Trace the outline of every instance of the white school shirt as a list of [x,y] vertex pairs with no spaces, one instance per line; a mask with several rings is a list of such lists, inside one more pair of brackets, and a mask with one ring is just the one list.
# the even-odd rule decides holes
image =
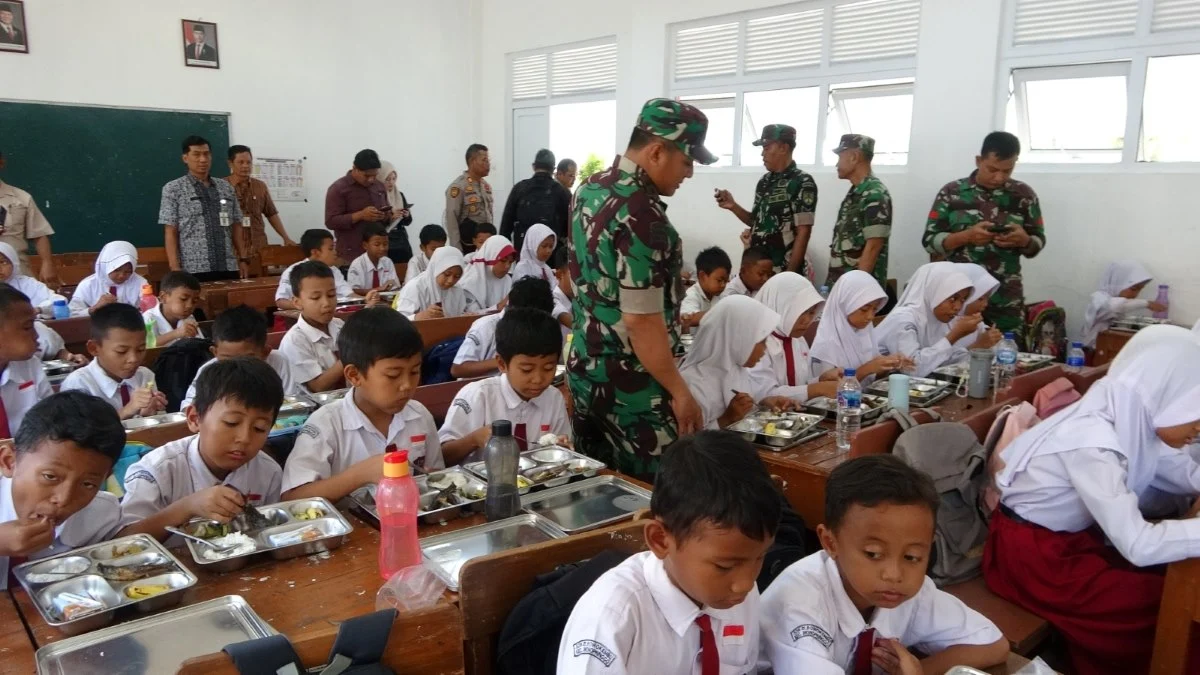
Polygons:
[[[706,312],[712,308],[717,302],[728,294],[728,290],[714,298],[709,298],[702,289],[699,283],[695,283],[687,289],[681,303],[679,312],[681,316],[689,316],[701,312]],[[738,294],[746,294],[744,285],[741,285],[742,291]]]
[[381,257],[378,262],[373,265],[370,261],[368,254],[364,253],[353,260],[348,268],[347,280],[351,288],[359,288],[367,290],[375,288],[372,282],[373,272],[378,272],[379,280],[379,286],[386,286],[390,280],[393,290],[400,288],[400,282],[393,262],[386,256]]
[[94,274],[82,280],[77,286],[68,305],[72,316],[88,316],[90,308],[104,295],[108,293],[111,288],[116,287],[116,301],[138,307],[140,301],[142,287],[150,283],[143,277],[135,273],[121,285],[113,284],[109,278],[100,279]]
[[[116,496],[100,490],[88,504],[55,527],[55,538],[50,546],[31,555],[26,559],[34,560],[60,554],[80,547],[98,543],[111,538],[120,530],[121,508]],[[12,498],[12,479],[0,476],[0,523],[15,521],[18,517]],[[9,577],[9,557],[0,555],[0,591],[6,590]]]
[[740,278],[740,275],[735,275],[728,284],[724,293],[718,299],[734,295],[744,295],[751,298],[756,298],[757,291],[751,292]]
[[3,402],[11,434],[15,436],[26,413],[39,401],[52,395],[53,390],[44,373],[41,359],[36,356],[27,360],[9,363],[0,374],[0,398]]
[[[264,360],[279,375],[282,382],[284,396],[296,396],[302,389],[293,376],[291,366],[284,355],[277,350],[272,350]],[[188,389],[180,406],[181,411],[185,410],[193,401],[196,395],[196,384],[201,372],[211,364],[216,363],[218,359],[213,358],[201,365]]]
[[[335,287],[338,299],[345,299],[358,297],[338,267],[331,267],[335,282]],[[276,301],[285,299],[290,300],[294,297],[290,281],[290,274],[293,268],[301,262],[305,262],[309,260],[302,260],[289,266],[283,272],[275,296]]]
[[902,354],[914,360],[914,368],[908,372],[917,377],[927,377],[930,373],[946,364],[955,362],[961,355],[945,336],[939,338],[931,345],[922,345],[917,329],[911,324],[898,326],[886,341],[894,347],[894,351],[882,341],[878,343],[880,355]]
[[428,266],[429,258],[420,248],[414,251],[406,269],[406,275],[403,283],[407,284],[425,271]]
[[281,491],[282,469],[267,453],[260,451],[248,462],[232,472],[223,480],[216,477],[204,462],[199,450],[199,434],[170,442],[148,453],[127,469],[124,481],[125,494],[121,501],[123,526],[142,521],[172,504],[200,491],[222,484],[235,488],[243,494],[250,503],[256,506],[279,503]]
[[124,406],[118,389],[123,384],[128,386],[128,393],[131,397],[136,390],[155,384],[155,374],[148,368],[140,365],[130,378],[119,381],[110,376],[102,367],[99,359],[95,358],[86,366],[75,370],[64,379],[60,386],[60,391],[80,390],[103,399],[111,404],[119,412]]
[[[648,551],[635,554],[603,574],[579,600],[573,609],[560,641],[556,671],[557,675],[607,675],[627,674],[701,675],[701,630],[695,622],[703,611],[668,578],[662,561]],[[720,675],[739,675],[756,672],[759,649],[759,594],[756,587],[740,605],[724,610],[705,608],[702,613],[709,615],[721,662]]]
[[354,403],[354,391],[352,388],[342,399],[318,409],[308,420],[298,433],[294,447],[284,466],[283,492],[343,472],[359,461],[385,453],[389,447],[409,450],[410,463],[421,469],[440,469],[445,467],[435,422],[428,410],[418,401],[410,401],[401,412],[394,416],[386,437],[377,430]]
[[1144,567],[1200,556],[1200,519],[1165,520],[1155,523],[1147,522],[1138,508],[1140,498],[1151,489],[1167,494],[1194,495],[1200,492],[1200,467],[1188,452],[1162,447],[1153,479],[1142,493],[1134,493],[1127,487],[1126,458],[1108,449],[1084,448],[1033,457],[1025,470],[1015,474],[1009,487],[1001,486],[1001,502],[1026,520],[1056,532],[1077,532],[1097,524],[1119,553],[1134,565]]
[[[781,396],[802,402],[809,400],[808,384],[816,380],[817,376],[812,369],[808,343],[805,338],[780,338],[778,332],[774,332],[766,339],[767,349],[763,357],[756,366],[748,370],[754,398],[760,401],[769,396]],[[790,384],[787,351],[791,351],[792,361],[791,373],[794,377],[794,385]]]
[[281,342],[279,351],[290,364],[293,379],[301,385],[305,385],[337,362],[337,338],[344,324],[344,320],[335,317],[328,325],[328,334],[314,327],[301,316],[286,333]]
[[989,645],[1003,636],[992,622],[953,596],[938,589],[930,578],[925,577],[918,594],[892,609],[875,608],[869,625],[849,598],[835,561],[823,550],[792,564],[773,582],[761,598],[762,658],[770,663],[776,673],[802,673],[806,675],[841,675],[852,672],[857,637],[867,628],[874,628],[876,639],[896,639],[908,648],[915,648],[926,654],[935,654],[955,645]]
[[[463,387],[450,406],[444,423],[439,433],[441,443],[460,439],[496,420],[506,419],[512,422],[514,435],[524,438],[529,446],[533,446],[543,433],[542,426],[549,426],[549,432],[559,436],[571,437],[571,426],[567,418],[565,403],[561,393],[556,387],[550,386],[536,398],[529,400],[522,399],[512,386],[506,374],[470,383]],[[518,431],[518,425],[526,425],[523,437]]]
[[57,359],[59,354],[65,347],[65,343],[62,337],[52,328],[37,320],[34,325],[37,336],[38,351],[35,354],[35,358],[39,358],[44,361]]
[[[151,322],[156,336],[160,337],[170,332],[175,330],[185,323],[197,323],[194,317],[189,316],[181,320],[173,327],[163,314],[161,310],[161,303],[153,307],[142,314],[144,321]],[[171,342],[161,342],[156,346],[161,347],[167,346]],[[202,331],[197,331],[197,337],[204,338]]]
[[503,311],[499,313],[486,315],[473,322],[453,360],[454,366],[469,362],[484,361],[496,357],[495,337],[496,327],[503,315]]

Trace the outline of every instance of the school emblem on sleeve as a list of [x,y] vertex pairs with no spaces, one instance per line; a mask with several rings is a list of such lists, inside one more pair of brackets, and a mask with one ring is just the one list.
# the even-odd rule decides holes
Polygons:
[[604,645],[594,640],[582,640],[577,642],[573,646],[573,652],[575,657],[584,656],[591,656],[603,663],[605,667],[610,667],[615,660],[615,653]]
[[814,624],[805,624],[794,627],[790,633],[791,639],[796,642],[803,638],[812,638],[819,642],[824,648],[828,649],[833,643],[833,639],[830,634],[821,627]]
[[313,439],[318,439],[320,436],[320,431],[317,427],[307,424],[302,427],[298,433],[309,437]]
[[457,407],[463,410],[464,413],[468,414],[472,414],[472,408],[470,404],[464,399],[460,398],[456,398],[452,403],[452,407]]
[[459,187],[455,186],[451,186],[449,192],[450,198],[457,198],[461,192]]

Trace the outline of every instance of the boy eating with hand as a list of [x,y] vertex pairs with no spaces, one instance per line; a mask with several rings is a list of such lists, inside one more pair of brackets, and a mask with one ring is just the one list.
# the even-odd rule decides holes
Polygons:
[[352,261],[348,269],[348,282],[356,294],[364,296],[370,292],[399,289],[400,284],[394,264],[387,255],[388,247],[388,233],[381,223],[369,223],[363,226],[363,244],[364,253]]
[[774,274],[773,263],[769,253],[765,249],[758,247],[750,247],[743,252],[738,275],[728,282],[724,295],[744,295],[754,298],[762,287]]
[[711,247],[700,252],[696,259],[697,282],[687,289],[680,306],[681,321],[684,329],[698,326],[705,313],[715,305],[726,291],[732,269],[732,264],[728,254],[718,247]]
[[420,334],[409,320],[391,308],[377,307],[356,312],[346,323],[338,338],[338,347],[345,366],[345,376],[352,388],[343,398],[316,410],[301,429],[284,469],[283,487],[285,500],[320,497],[336,502],[364,484],[377,483],[382,478],[383,466],[382,455],[393,450],[408,450],[411,465],[426,470],[445,468],[433,417],[424,406],[411,399],[420,383],[423,346]]
[[267,346],[267,321],[263,314],[246,305],[240,305],[223,311],[213,323],[211,352],[215,358],[204,363],[198,370],[181,403],[180,410],[186,413],[186,408],[193,403],[196,395],[197,382],[204,371],[218,361],[241,357],[246,357],[264,360],[281,379],[284,397],[299,394],[299,387],[293,378],[291,366],[282,353]]
[[226,523],[239,514],[244,504],[261,505],[279,502],[282,471],[274,459],[261,451],[275,421],[283,396],[280,377],[261,359],[241,357],[216,362],[197,379],[195,403],[186,410],[188,426],[193,435],[156,448],[127,469],[124,482],[122,536],[143,532],[164,541],[169,536],[166,526],[180,527],[194,517]]
[[61,390],[81,390],[108,401],[120,414],[121,419],[158,414],[165,410],[167,403],[166,395],[156,389],[154,372],[141,365],[146,351],[146,333],[142,318],[135,307],[121,303],[113,303],[96,309],[92,314],[91,333],[87,346],[93,360],[86,366],[74,371],[63,380]]
[[45,376],[41,360],[35,356],[38,350],[38,336],[35,326],[36,311],[25,294],[7,284],[0,282],[0,439],[12,438],[17,432],[27,412],[39,401],[48,397],[53,393],[52,388]]
[[[833,470],[826,486],[825,523],[816,528],[823,550],[793,564],[778,576],[762,597],[763,648],[776,672],[839,675],[849,672],[870,672],[871,663],[893,674],[943,673],[958,664],[982,669],[1005,661],[1009,644],[992,622],[934,585],[927,575],[939,498],[931,478],[890,454],[853,458]],[[928,656],[918,663],[907,648],[913,646]]]
[[338,297],[333,269],[320,261],[305,261],[290,268],[290,285],[294,292],[293,304],[302,314],[284,336],[279,350],[290,363],[295,380],[300,383],[310,392],[320,392],[340,388],[343,383],[343,366],[338,354],[337,341],[345,321],[335,316]]
[[100,490],[125,446],[126,434],[115,411],[106,402],[82,392],[71,391],[50,395],[29,410],[12,444],[0,444],[0,588],[6,590],[12,558],[42,558],[111,538],[119,526],[121,511],[116,496]]
[[164,347],[179,339],[185,338],[204,337],[193,315],[201,293],[200,282],[193,276],[183,271],[171,271],[163,277],[160,287],[159,301],[157,305],[143,313],[143,321],[151,323],[157,337],[157,347]]

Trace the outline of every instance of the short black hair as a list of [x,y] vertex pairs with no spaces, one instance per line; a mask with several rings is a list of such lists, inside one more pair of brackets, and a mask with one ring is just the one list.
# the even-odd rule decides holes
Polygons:
[[197,292],[201,292],[201,286],[199,280],[194,276],[186,272],[177,270],[173,270],[164,275],[160,284],[160,292],[166,294],[178,288],[185,288]]
[[307,278],[323,278],[334,279],[334,275],[331,268],[323,262],[311,260],[307,260],[295,265],[289,274],[289,282],[292,288],[293,296],[298,298],[301,291],[302,281]]
[[546,311],[524,307],[509,307],[497,323],[495,334],[495,343],[497,355],[506,362],[519,355],[534,356],[558,355],[562,350],[562,339],[561,324]]
[[710,275],[719,269],[724,269],[732,273],[732,263],[730,258],[726,252],[719,247],[714,246],[703,250],[697,256],[695,262],[696,270]]
[[337,339],[338,353],[344,365],[353,365],[364,375],[373,364],[382,359],[395,358],[402,359],[422,354],[424,347],[420,333],[410,320],[395,310],[385,306],[377,306],[358,311],[347,319]]
[[266,345],[268,330],[268,324],[265,315],[253,308],[243,304],[227,309],[218,315],[212,325],[211,332],[214,343],[231,343],[250,342],[261,347]]
[[[11,308],[17,304],[27,304],[32,305],[31,301],[24,293],[7,283],[0,282],[0,320],[6,319]],[[14,261],[14,267],[20,264]]]
[[91,339],[101,343],[113,329],[121,329],[133,332],[142,332],[146,329],[144,321],[137,308],[131,305],[119,302],[114,302],[94,310],[91,316]]
[[875,454],[852,459],[837,466],[831,473],[826,484],[824,525],[833,530],[838,530],[850,506],[857,505],[870,508],[883,504],[927,506],[936,519],[940,499],[932,479],[926,474],[913,468],[893,454]]
[[741,259],[741,267],[746,267],[755,265],[764,260],[771,260],[769,252],[763,247],[749,247],[743,253]]
[[480,152],[488,152],[487,146],[477,143],[472,143],[465,152],[465,161],[468,163]]
[[224,399],[232,399],[253,410],[269,411],[272,417],[276,416],[283,401],[284,393],[281,378],[272,367],[263,360],[250,357],[240,357],[216,361],[202,369],[195,381],[196,393],[192,403],[202,418],[214,404]]
[[698,525],[707,521],[721,528],[735,528],[751,540],[764,540],[775,535],[781,518],[782,498],[754,447],[738,434],[726,431],[703,431],[682,438],[667,448],[663,455],[655,479],[650,508],[652,513],[677,540],[685,540]]
[[540,277],[526,276],[512,283],[508,296],[508,308],[527,308],[539,310],[547,314],[553,313],[554,301],[552,290],[548,281]]
[[482,233],[486,233],[490,235],[497,235],[497,230],[492,223],[475,223],[475,234],[477,235]]
[[564,158],[558,162],[556,172],[561,174],[568,172],[572,168],[577,166],[576,162],[570,158]]
[[231,145],[227,153],[227,157],[229,161],[233,161],[238,154],[245,153],[253,154],[251,148],[245,145]]
[[101,454],[115,464],[123,452],[126,442],[126,432],[121,423],[119,415],[112,404],[96,396],[77,390],[70,390],[56,393],[38,402],[26,413],[14,437],[14,443],[17,454],[36,452],[43,443],[49,441],[70,441],[81,447]]
[[188,154],[192,146],[209,146],[211,149],[211,144],[204,138],[198,135],[191,135],[182,140],[181,147],[182,154]]
[[635,127],[632,132],[628,144],[628,149],[639,149],[644,147],[661,138],[640,128]]
[[379,236],[386,238],[388,237],[388,233],[384,225],[377,222],[373,222],[362,225],[362,240],[364,244],[371,238]]
[[421,247],[433,242],[439,241],[444,243],[448,241],[446,230],[441,225],[433,224],[428,224],[421,229],[419,233],[419,240]]
[[192,23],[192,31],[197,32],[206,33],[206,29],[203,25],[196,23]]
[[353,162],[353,166],[358,169],[363,171],[381,168],[381,162],[376,151],[369,149],[363,149],[356,154]]
[[1020,141],[1017,136],[1005,131],[994,131],[985,136],[980,152],[981,158],[990,155],[994,155],[1001,160],[1007,160],[1019,156],[1021,150]]
[[312,252],[322,248],[326,240],[331,240],[334,238],[332,232],[326,229],[309,229],[304,232],[300,239],[300,244],[306,258],[311,256]]

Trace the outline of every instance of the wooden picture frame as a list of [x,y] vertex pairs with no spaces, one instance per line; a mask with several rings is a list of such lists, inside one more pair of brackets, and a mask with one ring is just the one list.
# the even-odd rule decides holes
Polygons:
[[27,19],[24,0],[0,0],[0,53],[10,53],[29,54],[29,42],[27,26]]
[[216,23],[195,20],[181,19],[182,43],[184,55],[184,65],[188,67],[219,69],[219,45]]

